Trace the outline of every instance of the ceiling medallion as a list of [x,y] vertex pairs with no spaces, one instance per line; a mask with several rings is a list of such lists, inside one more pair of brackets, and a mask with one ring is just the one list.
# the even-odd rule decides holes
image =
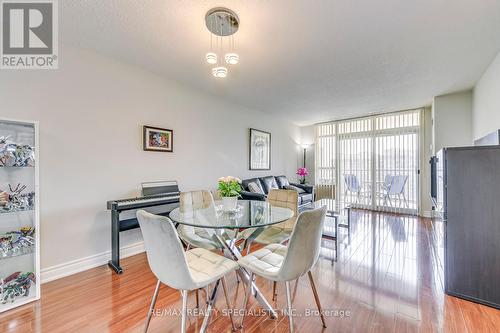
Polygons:
[[236,65],[239,61],[239,56],[235,51],[235,44],[234,35],[238,30],[240,22],[238,16],[234,12],[227,8],[217,7],[208,11],[205,17],[206,26],[210,34],[210,51],[205,56],[206,62],[212,66],[212,75],[217,78],[225,78],[228,73],[228,69],[224,65]]

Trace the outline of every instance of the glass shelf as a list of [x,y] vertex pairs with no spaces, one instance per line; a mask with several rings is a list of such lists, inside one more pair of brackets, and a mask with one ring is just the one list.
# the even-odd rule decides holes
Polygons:
[[29,247],[23,248],[15,252],[9,251],[4,257],[3,252],[0,252],[0,261],[21,256],[33,254],[35,249],[35,247],[34,245]]
[[0,169],[33,169],[36,167],[32,166],[0,166]]
[[20,212],[26,212],[33,211],[34,209],[34,207],[30,207],[32,208],[22,209],[16,209],[7,211],[7,210],[0,209],[0,215],[3,214],[15,213]]
[[13,302],[9,300],[5,303],[0,303],[0,313],[27,304],[36,300],[39,299],[39,298],[35,292],[36,288],[34,285],[30,288],[30,292],[28,296],[20,296],[16,298]]

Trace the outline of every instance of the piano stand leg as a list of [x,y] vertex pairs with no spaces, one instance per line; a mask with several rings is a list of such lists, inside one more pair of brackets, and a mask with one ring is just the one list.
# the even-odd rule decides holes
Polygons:
[[119,274],[123,273],[123,269],[119,266],[120,265],[116,263],[112,260],[108,261],[108,266],[114,270],[117,274]]
[[116,273],[121,274],[123,271],[120,265],[120,257],[119,232],[120,234],[119,226],[120,222],[119,217],[119,212],[115,210],[112,210],[111,215],[111,246],[112,250],[111,259],[108,264]]

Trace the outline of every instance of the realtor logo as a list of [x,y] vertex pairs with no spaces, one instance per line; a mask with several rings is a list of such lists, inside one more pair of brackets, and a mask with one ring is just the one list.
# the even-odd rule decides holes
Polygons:
[[2,43],[0,68],[5,69],[57,69],[58,65],[57,28],[57,3],[52,0],[33,0],[29,1],[13,0],[4,0],[1,2],[2,34]]

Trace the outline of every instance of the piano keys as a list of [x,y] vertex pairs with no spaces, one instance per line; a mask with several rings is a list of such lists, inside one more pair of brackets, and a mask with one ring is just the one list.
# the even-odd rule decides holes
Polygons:
[[116,273],[120,274],[124,271],[120,266],[120,239],[119,232],[139,228],[138,220],[134,217],[124,219],[120,219],[120,214],[124,212],[151,207],[155,207],[165,205],[169,205],[163,212],[154,212],[159,215],[168,216],[171,210],[178,207],[180,195],[179,187],[176,181],[165,181],[161,182],[154,182],[142,183],[142,196],[128,199],[112,200],[107,202],[107,209],[111,211],[111,247],[112,257],[108,264]]

